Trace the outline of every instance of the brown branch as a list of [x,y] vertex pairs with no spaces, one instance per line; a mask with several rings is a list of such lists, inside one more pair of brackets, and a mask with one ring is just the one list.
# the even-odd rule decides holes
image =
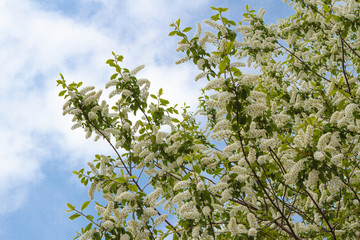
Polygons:
[[342,62],[341,60],[343,74],[345,78],[347,85],[349,94],[350,92],[351,94],[351,89],[349,84],[347,75],[346,71],[345,62],[345,58],[344,43],[344,39],[342,38],[340,30],[339,31],[339,36],[341,40],[342,54]]
[[329,228],[333,236],[333,239],[337,239],[333,228],[330,224],[330,223],[323,212],[319,206],[308,191],[305,188],[304,190],[311,199],[314,204],[319,211]]
[[270,152],[274,160],[279,167],[282,173],[285,174],[286,174],[286,170],[282,164],[276,153],[270,148],[272,147],[269,147]]
[[341,199],[342,193],[341,189],[340,188],[340,194],[338,204],[338,206],[336,214],[336,218],[338,218],[338,216],[340,208]]
[[[308,69],[314,74],[319,77],[328,82],[332,82],[330,80],[322,76],[316,72],[312,70],[310,66],[303,60],[297,56],[291,51],[278,42],[276,43],[279,44],[282,48],[288,52],[297,59]],[[334,85],[338,88],[339,88],[337,84]]]
[[348,44],[346,40],[344,40],[344,42],[350,49],[350,51],[351,49],[353,53],[359,58],[360,58],[360,55]]
[[[263,190],[267,197],[270,201],[272,204],[277,210],[285,220],[287,223],[287,225],[290,229],[289,234],[290,232],[290,236],[294,237],[295,239],[300,240],[301,238],[297,236],[292,227],[291,226],[290,222],[285,217],[284,213],[276,205],[272,199],[267,192],[265,187],[261,181],[261,179],[257,175],[254,169],[252,168],[250,163],[246,155],[246,154],[242,140],[242,138],[240,133],[238,130],[238,135],[242,151],[246,161],[248,165],[252,171],[260,186]],[[237,110],[236,112],[238,124],[240,124],[239,122],[239,118]]]

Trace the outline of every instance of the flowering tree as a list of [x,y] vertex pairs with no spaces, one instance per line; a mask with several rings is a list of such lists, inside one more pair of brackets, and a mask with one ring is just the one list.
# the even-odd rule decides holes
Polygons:
[[[291,2],[296,13],[286,19],[279,20],[277,24],[266,25],[263,20],[264,10],[256,12],[248,7],[243,20],[237,24],[223,16],[226,8],[213,8],[218,13],[203,22],[213,30],[202,33],[202,25],[198,23],[195,35],[191,39],[187,34],[192,28],[180,29],[180,20],[170,25],[175,29],[169,34],[181,37],[177,51],[187,54],[176,63],[193,61],[201,71],[195,80],[205,78],[209,82],[202,90],[197,113],[190,113],[187,107],[179,109],[162,98],[162,90],[148,98],[149,80],[134,77],[143,65],[131,71],[120,65],[124,57],[116,55],[106,62],[116,70],[105,87],[113,89],[109,97],[119,97],[112,107],[104,100],[100,101],[101,90],[96,92],[92,86],[80,89],[81,83],[67,84],[62,75],[58,83],[64,90],[59,93],[68,99],[64,106],[64,114],[73,114],[74,128],[82,127],[88,138],[95,134],[95,140],[105,139],[113,150],[113,156],[96,155],[94,161],[88,163],[90,170],[74,171],[85,186],[89,184],[89,197],[93,200],[95,191],[101,192],[104,201],[96,204],[97,217],[86,215],[85,209],[91,201],[86,201],[79,209],[69,203],[70,220],[84,215],[90,222],[77,236],[81,239],[355,239],[360,238],[360,182],[359,153],[360,113],[358,108],[360,99],[360,39],[360,4],[354,0],[295,0]],[[246,64],[258,70],[259,74],[247,74],[241,70]],[[206,125],[201,128],[198,118],[206,118]]]

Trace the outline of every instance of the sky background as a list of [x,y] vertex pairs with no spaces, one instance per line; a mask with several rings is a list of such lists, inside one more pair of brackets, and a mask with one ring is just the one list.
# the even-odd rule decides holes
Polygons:
[[[291,7],[284,5],[281,0],[145,0],[0,0],[0,133],[0,240],[73,239],[77,230],[88,223],[80,218],[70,222],[66,205],[67,201],[80,208],[82,202],[89,200],[87,190],[71,172],[86,167],[86,162],[93,160],[95,154],[111,154],[109,146],[100,141],[95,143],[91,140],[86,140],[82,130],[71,131],[71,117],[62,116],[62,107],[64,100],[58,96],[60,88],[55,87],[60,71],[68,82],[84,82],[84,85],[93,85],[102,90],[113,71],[104,63],[111,55],[112,51],[125,57],[124,66],[131,69],[144,63],[146,67],[138,76],[151,80],[153,93],[162,87],[164,91],[164,97],[172,103],[182,105],[185,101],[188,105],[196,106],[201,84],[193,81],[199,70],[190,64],[174,65],[175,61],[185,55],[175,52],[179,38],[167,36],[171,29],[168,25],[180,18],[182,27],[196,27],[196,23],[208,18],[215,13],[210,8],[211,6],[231,8],[224,16],[239,22],[245,9],[247,3],[256,10],[263,6],[267,12],[264,18],[267,23],[275,23],[277,19],[293,14]],[[88,206],[88,213],[94,213],[94,204]]]

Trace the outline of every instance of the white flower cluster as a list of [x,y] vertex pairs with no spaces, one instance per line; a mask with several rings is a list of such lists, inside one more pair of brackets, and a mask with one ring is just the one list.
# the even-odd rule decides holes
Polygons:
[[252,213],[248,213],[247,215],[247,219],[249,224],[251,228],[253,228],[257,229],[258,227],[258,223],[256,218],[254,214]]
[[328,184],[327,189],[329,190],[330,194],[334,196],[337,192],[338,194],[339,189],[341,189],[344,185],[344,184],[338,176],[333,176],[333,177]]
[[180,181],[175,184],[173,190],[175,191],[185,188],[189,187],[189,186],[191,182],[190,180],[183,180],[185,181]]
[[183,57],[179,59],[174,63],[176,64],[181,64],[186,62],[190,60],[191,59],[187,56]]
[[135,200],[135,199],[137,195],[137,194],[130,192],[124,192],[122,193],[114,199],[117,202],[121,202],[123,200]]
[[291,185],[297,184],[296,183],[298,179],[298,173],[302,170],[304,169],[304,163],[305,159],[301,159],[292,167],[290,172],[284,175],[285,181],[286,179],[286,184]]
[[266,105],[265,105],[261,103],[255,103],[257,104],[252,104],[246,107],[246,111],[248,115],[249,114],[252,118],[255,118],[263,114],[263,113],[266,109],[267,108]]
[[277,138],[272,138],[268,139],[262,138],[260,141],[260,149],[264,151],[267,151],[269,147],[273,149],[275,149],[279,142]]
[[248,137],[251,138],[259,138],[265,136],[266,132],[266,130],[264,129],[258,129],[256,128],[256,124],[257,123],[253,122],[250,124],[250,128],[248,132],[247,133]]
[[163,214],[159,216],[154,220],[154,225],[157,226],[158,226],[168,218],[168,214]]
[[240,80],[240,84],[246,86],[248,86],[255,85],[259,77],[259,75],[255,74],[245,74],[245,76],[244,74]]
[[145,65],[141,65],[137,67],[130,71],[130,74],[134,76],[135,75],[140,71],[143,69],[144,69]]
[[236,219],[233,217],[231,217],[229,223],[227,227],[227,229],[231,232],[232,236],[236,236],[241,234],[242,233],[248,233],[247,229],[246,228],[243,224],[238,224],[236,223]]
[[179,193],[176,195],[174,197],[172,201],[175,203],[180,203],[185,200],[191,197],[192,196],[190,192],[188,191],[190,190],[186,190],[186,191]]
[[208,83],[204,88],[205,90],[209,90],[223,87],[225,86],[225,79],[223,78],[217,78],[215,79],[214,79],[208,82]]
[[88,231],[83,234],[79,239],[80,240],[85,240],[92,239],[92,237],[95,233],[96,232],[95,229],[92,229]]
[[145,218],[150,218],[157,215],[158,213],[153,207],[149,207],[150,208],[146,208],[144,211],[144,214]]
[[308,178],[305,183],[305,185],[308,185],[310,187],[315,188],[318,186],[316,185],[319,179],[318,177],[319,173],[319,171],[314,169],[313,170],[312,169],[308,175]]
[[159,188],[154,191],[148,194],[144,199],[144,201],[145,203],[150,205],[151,206],[155,206],[155,204],[157,200],[160,196],[162,193],[163,192],[161,188]]
[[224,182],[220,182],[216,184],[211,186],[209,189],[209,190],[212,194],[216,194],[219,191],[223,189],[228,187],[229,184]]
[[227,30],[225,26],[221,24],[216,23],[215,21],[209,20],[204,20],[203,22],[208,25],[215,29],[216,30],[220,30],[223,35],[226,35],[227,34]]

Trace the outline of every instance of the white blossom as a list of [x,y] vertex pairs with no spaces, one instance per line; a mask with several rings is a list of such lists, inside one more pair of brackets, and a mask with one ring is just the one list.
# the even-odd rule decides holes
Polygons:
[[136,196],[136,194],[131,192],[124,192],[122,193],[114,199],[117,202],[119,202],[123,200],[135,200]]
[[130,71],[131,76],[132,75],[135,75],[145,67],[145,65],[141,65],[137,67]]

